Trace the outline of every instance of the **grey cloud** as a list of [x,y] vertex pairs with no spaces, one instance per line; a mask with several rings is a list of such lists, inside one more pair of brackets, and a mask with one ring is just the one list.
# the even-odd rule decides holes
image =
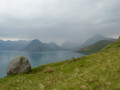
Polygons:
[[14,38],[32,39],[37,38],[47,42],[48,41],[53,41],[57,43],[62,43],[66,41],[80,42],[84,41],[91,36],[95,34],[100,34],[112,36],[118,34],[120,34],[120,25],[119,27],[120,21],[120,5],[120,1],[118,0],[67,0],[22,0],[18,1],[12,0],[3,0],[5,1],[0,1],[0,32],[4,34],[5,35],[0,35],[1,37]]

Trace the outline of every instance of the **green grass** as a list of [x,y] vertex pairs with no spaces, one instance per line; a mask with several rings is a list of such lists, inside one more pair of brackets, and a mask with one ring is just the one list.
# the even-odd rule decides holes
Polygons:
[[43,65],[39,67],[33,68],[32,71],[28,74],[22,74],[10,76],[0,79],[0,90],[119,90],[120,88],[120,39],[110,44],[100,51],[98,53],[82,57],[82,58],[73,59],[60,62]]
[[99,51],[109,44],[113,42],[114,41],[108,40],[103,40],[96,42],[96,43],[81,49],[77,51],[77,52],[85,54],[90,54],[95,53]]

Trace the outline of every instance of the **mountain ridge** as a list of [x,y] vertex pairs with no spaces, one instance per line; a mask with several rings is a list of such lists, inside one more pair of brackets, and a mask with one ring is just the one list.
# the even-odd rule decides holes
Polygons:
[[98,35],[94,35],[94,36],[90,38],[81,45],[80,46],[75,48],[74,50],[82,49],[83,48],[93,44],[101,40],[108,40],[115,41],[116,39],[106,37],[102,35],[96,34]]
[[0,50],[19,50],[23,48],[29,44],[31,42],[26,40],[10,41],[11,40],[6,41],[0,40]]
[[66,42],[61,45],[61,49],[62,48],[69,50],[75,51],[79,49],[81,49],[85,47],[93,44],[101,40],[110,40],[115,41],[116,39],[111,38],[103,36],[104,35],[97,34],[87,39],[84,43],[80,44],[80,43]]
[[48,51],[61,50],[61,48],[54,43],[42,43],[40,40],[36,39],[34,40],[32,40],[31,43],[29,43],[26,47],[21,50],[25,51]]
[[85,54],[90,54],[95,53],[99,51],[103,48],[109,44],[113,42],[114,41],[108,40],[101,40],[93,44],[88,46],[76,51],[77,52]]

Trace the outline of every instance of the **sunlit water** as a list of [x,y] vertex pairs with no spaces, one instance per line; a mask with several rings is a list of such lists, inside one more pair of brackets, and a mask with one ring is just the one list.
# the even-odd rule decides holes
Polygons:
[[47,64],[52,62],[56,62],[65,60],[70,59],[73,57],[80,57],[84,56],[83,54],[67,51],[57,51],[41,52],[33,52],[17,51],[0,51],[0,78],[4,78],[2,77],[6,76],[6,70],[8,65],[11,60],[12,59],[16,57],[17,56],[26,56],[29,60],[31,64],[32,68],[33,67],[39,66],[43,64]]

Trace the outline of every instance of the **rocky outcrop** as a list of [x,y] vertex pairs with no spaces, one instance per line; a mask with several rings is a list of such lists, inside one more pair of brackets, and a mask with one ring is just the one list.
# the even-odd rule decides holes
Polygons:
[[25,73],[23,72],[27,73],[30,72],[31,68],[31,66],[28,59],[26,57],[22,56],[19,56],[15,58],[9,63],[7,70],[7,75],[17,74],[21,73]]

